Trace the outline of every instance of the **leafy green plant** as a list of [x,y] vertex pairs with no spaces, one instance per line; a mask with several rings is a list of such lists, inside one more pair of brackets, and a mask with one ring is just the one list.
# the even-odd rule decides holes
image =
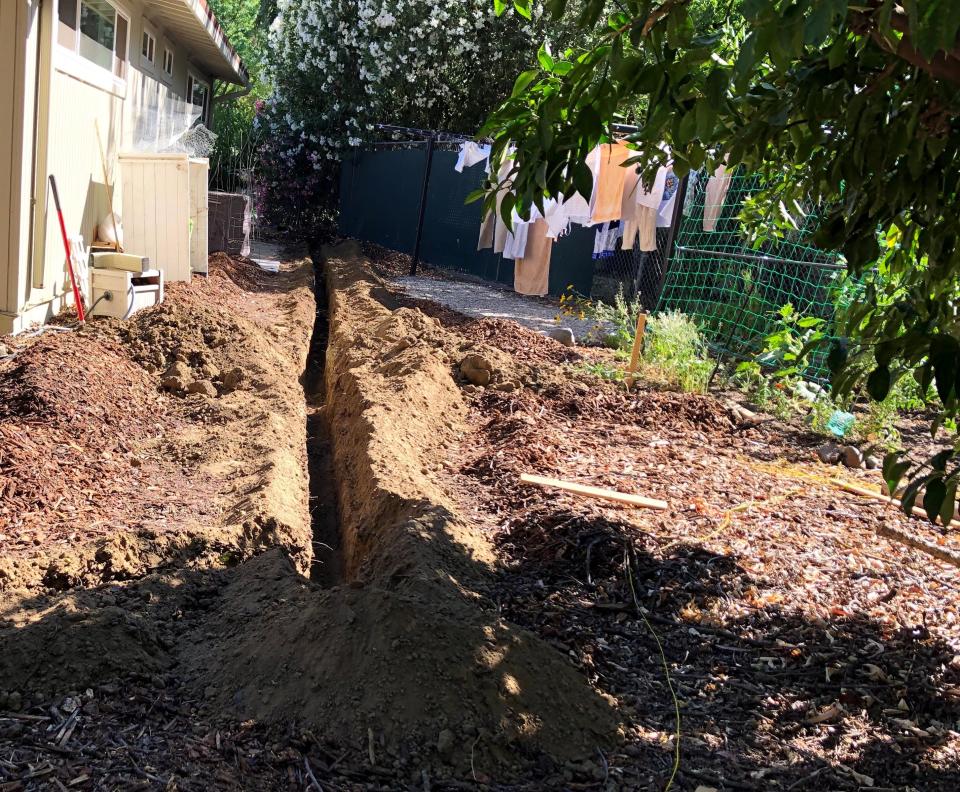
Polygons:
[[556,321],[561,321],[564,316],[572,317],[582,320],[589,318],[595,322],[597,326],[590,332],[593,338],[609,348],[620,351],[627,351],[632,348],[638,319],[643,310],[640,300],[627,301],[621,285],[611,306],[601,301],[592,301],[578,294],[570,286],[560,298],[560,312]]
[[585,363],[578,366],[578,370],[589,375],[605,380],[615,382],[622,382],[625,378],[625,372],[622,366],[618,366],[604,361]]
[[685,392],[705,392],[713,366],[705,342],[698,327],[690,317],[677,311],[670,311],[651,315],[648,320],[644,344],[642,373],[649,378]]

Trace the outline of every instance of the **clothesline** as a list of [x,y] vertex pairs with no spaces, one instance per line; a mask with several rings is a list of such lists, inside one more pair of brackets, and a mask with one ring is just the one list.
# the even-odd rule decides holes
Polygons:
[[[501,162],[496,182],[499,186],[495,207],[483,218],[477,250],[490,249],[515,262],[515,289],[518,293],[542,296],[548,294],[549,272],[553,242],[568,233],[571,225],[597,227],[593,259],[603,259],[613,255],[617,248],[631,249],[638,240],[640,251],[649,253],[657,249],[657,228],[669,228],[673,224],[679,183],[670,163],[658,166],[652,186],[646,188],[640,178],[640,168],[622,166],[635,153],[622,141],[595,147],[585,161],[593,176],[591,195],[585,198],[578,192],[569,198],[559,197],[545,200],[541,211],[531,206],[529,218],[522,218],[514,209],[509,228],[501,216],[502,201],[510,191],[508,180],[514,162],[510,152]],[[706,188],[708,202],[703,219],[704,231],[714,231],[731,181],[723,165],[709,178]],[[490,171],[491,146],[471,140],[463,142],[455,168],[458,172],[481,163]]]

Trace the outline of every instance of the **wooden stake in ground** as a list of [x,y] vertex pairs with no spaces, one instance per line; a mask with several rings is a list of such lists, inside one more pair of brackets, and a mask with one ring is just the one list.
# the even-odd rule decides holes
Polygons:
[[662,500],[647,498],[643,496],[579,484],[571,482],[528,474],[521,474],[520,481],[525,484],[558,489],[580,496],[608,500],[631,506],[660,510],[669,510],[669,504]]
[[627,372],[626,385],[628,390],[632,388],[639,363],[640,354],[642,347],[647,319],[647,314],[641,313],[638,317],[635,336],[632,350],[630,363]]
[[[960,554],[886,524],[871,526],[879,535],[930,555],[940,560],[960,568]],[[870,489],[836,479],[831,479],[831,483],[848,492],[889,504],[893,505],[899,509],[901,505],[900,501]],[[927,515],[926,511],[918,507],[913,507],[913,515],[926,519]]]

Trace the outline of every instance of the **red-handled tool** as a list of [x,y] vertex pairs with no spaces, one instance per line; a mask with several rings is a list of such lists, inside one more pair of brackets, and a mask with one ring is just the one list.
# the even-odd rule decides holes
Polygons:
[[74,271],[71,251],[60,202],[56,182],[52,173],[49,178],[62,236],[76,309],[78,321],[81,323],[85,323],[85,316],[83,304]]

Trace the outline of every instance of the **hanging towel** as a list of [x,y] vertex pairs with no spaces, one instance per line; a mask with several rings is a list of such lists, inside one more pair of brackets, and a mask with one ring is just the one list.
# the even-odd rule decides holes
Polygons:
[[479,144],[473,141],[469,141],[462,144],[455,167],[456,172],[462,173],[465,167],[471,167],[488,159],[491,152],[491,146],[487,144]]
[[494,241],[495,230],[497,221],[495,211],[492,210],[487,213],[482,222],[477,249],[478,251],[486,249],[492,248]]
[[593,224],[621,219],[621,209],[624,185],[623,163],[630,157],[632,153],[622,141],[614,144],[607,144],[600,147],[599,169],[592,201],[592,213],[591,220]]
[[727,174],[725,165],[720,165],[708,181],[705,190],[703,225],[703,231],[715,231],[717,221],[721,214],[731,179]]
[[553,242],[552,238],[547,235],[548,226],[545,220],[539,219],[531,224],[528,234],[525,255],[521,258],[517,258],[515,266],[515,292],[522,294],[540,296],[546,296],[549,290],[549,273]]

